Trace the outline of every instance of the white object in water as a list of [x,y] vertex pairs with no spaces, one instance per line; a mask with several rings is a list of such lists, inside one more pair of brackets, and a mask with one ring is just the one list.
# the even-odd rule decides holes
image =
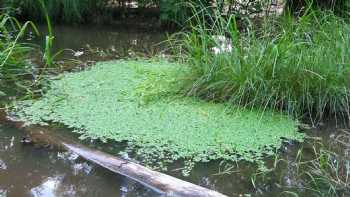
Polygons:
[[58,191],[59,185],[60,185],[63,178],[62,176],[57,176],[55,177],[50,177],[48,178],[40,185],[31,189],[30,192],[30,196],[35,197],[54,197],[58,196]]
[[[7,166],[6,163],[0,159],[0,170],[7,170]],[[2,194],[0,193],[0,194]],[[1,195],[0,196],[1,196]]]
[[14,141],[15,139],[13,135],[10,141],[10,147],[11,149],[14,145]]
[[83,55],[85,53],[82,51],[76,51],[76,53],[75,51],[73,55],[76,57],[79,57]]
[[232,52],[232,43],[231,39],[226,37],[222,35],[214,35],[212,37],[215,42],[217,46],[211,48],[215,55],[217,55],[223,53],[228,53]]
[[73,174],[76,175],[77,175],[81,172],[83,172],[87,175],[90,174],[91,170],[92,172],[93,167],[87,163],[85,162],[83,163],[76,163],[72,165],[73,170]]

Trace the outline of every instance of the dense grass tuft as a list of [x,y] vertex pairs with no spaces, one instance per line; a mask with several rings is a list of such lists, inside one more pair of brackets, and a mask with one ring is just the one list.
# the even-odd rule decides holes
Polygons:
[[[234,18],[225,18],[218,16],[204,19],[200,14],[196,15],[197,23],[187,32],[178,34],[174,37],[181,40],[171,40],[174,48],[181,58],[191,66],[192,74],[194,81],[188,88],[188,93],[217,101],[227,101],[244,106],[256,108],[282,110],[298,118],[308,116],[313,121],[321,120],[330,115],[339,118],[349,118],[350,75],[350,25],[340,18],[331,13],[319,13],[311,11],[306,15],[296,19],[287,15],[279,18],[270,17],[263,20],[258,28],[249,25],[244,29],[239,31]],[[215,55],[211,49],[218,45],[212,35],[224,35],[230,38],[230,43],[233,47],[232,51]]]

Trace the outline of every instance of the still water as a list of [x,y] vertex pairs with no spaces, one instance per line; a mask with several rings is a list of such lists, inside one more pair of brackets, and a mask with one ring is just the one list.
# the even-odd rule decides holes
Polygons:
[[[131,27],[118,25],[110,26],[88,25],[71,26],[71,25],[54,26],[54,51],[57,52],[61,51],[62,53],[59,57],[59,59],[76,59],[84,61],[94,61],[110,59],[115,59],[139,56],[144,56],[149,57],[161,54],[166,48],[164,42],[167,39],[168,33],[157,29],[138,27]],[[32,33],[28,36],[27,40],[32,43],[38,44],[39,46],[44,47],[44,35],[46,34],[47,30],[46,26],[39,26],[38,28],[41,33],[39,37]]]
[[18,197],[25,196],[42,197],[69,196],[158,196],[157,194],[149,190],[130,180],[101,168],[79,158],[73,154],[65,152],[60,152],[41,147],[36,147],[32,145],[26,145],[21,143],[23,132],[8,126],[0,125],[0,196]]

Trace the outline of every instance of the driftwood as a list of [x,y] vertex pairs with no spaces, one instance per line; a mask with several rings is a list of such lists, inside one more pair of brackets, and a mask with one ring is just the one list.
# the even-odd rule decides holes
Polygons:
[[8,123],[20,129],[22,129],[33,138],[33,142],[45,143],[53,145],[75,153],[83,158],[101,166],[109,170],[127,177],[166,196],[203,197],[226,197],[224,195],[212,190],[187,182],[165,174],[152,170],[134,162],[116,157],[98,150],[92,149],[59,134],[61,132],[55,132],[51,129],[47,127],[35,126],[24,127],[24,124],[21,122],[10,120],[6,118],[6,114],[0,111],[0,123]]

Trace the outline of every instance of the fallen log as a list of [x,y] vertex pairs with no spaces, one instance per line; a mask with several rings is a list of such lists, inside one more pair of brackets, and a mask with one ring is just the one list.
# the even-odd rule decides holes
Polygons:
[[59,134],[61,132],[54,132],[51,128],[40,126],[31,126],[25,127],[23,123],[18,121],[12,120],[7,118],[5,113],[0,111],[0,122],[10,124],[18,128],[23,130],[32,137],[34,142],[44,142],[72,152],[80,156],[85,159],[103,167],[111,171],[127,177],[166,196],[183,197],[225,197],[225,195],[217,192],[179,179],[150,169],[134,162],[116,157],[98,150],[92,149]]

